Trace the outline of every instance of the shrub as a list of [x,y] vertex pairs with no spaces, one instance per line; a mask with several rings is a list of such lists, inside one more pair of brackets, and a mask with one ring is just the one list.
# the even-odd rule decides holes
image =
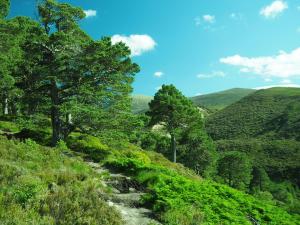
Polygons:
[[104,157],[108,154],[108,146],[102,143],[99,138],[86,134],[77,133],[73,133],[68,137],[67,142],[67,146],[73,150],[77,152],[85,153],[87,155],[92,159],[96,161],[98,161],[105,158]]

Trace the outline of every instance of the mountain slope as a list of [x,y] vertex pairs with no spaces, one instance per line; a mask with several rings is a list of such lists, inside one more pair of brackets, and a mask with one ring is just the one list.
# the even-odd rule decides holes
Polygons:
[[270,88],[272,89],[260,90],[246,97],[209,117],[206,123],[206,127],[208,132],[215,140],[222,139],[250,138],[257,137],[286,138],[293,138],[300,140],[300,88]]
[[[195,105],[199,107],[208,109],[213,111],[222,109],[231,104],[256,91],[252,89],[234,88],[235,89],[231,89],[223,91],[210,94],[192,97],[190,99],[193,101]],[[132,97],[132,109],[133,113],[140,113],[144,112],[148,110],[148,103],[154,98],[150,96],[139,95],[135,95],[133,96]]]
[[142,113],[148,110],[148,103],[154,98],[150,96],[140,95],[133,95],[132,98],[132,112],[135,113]]
[[235,89],[231,89],[223,91],[205,95],[196,96],[191,98],[192,101],[198,106],[203,106],[211,110],[219,110],[225,108],[225,107],[230,105],[233,103],[238,101],[244,97],[256,91],[252,89],[234,88]]

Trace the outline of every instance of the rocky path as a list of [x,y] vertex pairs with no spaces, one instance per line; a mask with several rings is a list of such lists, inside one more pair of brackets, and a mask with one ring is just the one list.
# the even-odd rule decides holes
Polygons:
[[160,223],[152,218],[152,214],[151,210],[141,207],[139,202],[142,195],[146,194],[139,189],[138,184],[131,179],[131,178],[118,173],[114,173],[100,166],[99,164],[91,162],[87,162],[98,174],[105,175],[109,176],[103,181],[103,185],[112,189],[112,194],[107,201],[110,206],[114,206],[121,214],[125,225],[160,225]]

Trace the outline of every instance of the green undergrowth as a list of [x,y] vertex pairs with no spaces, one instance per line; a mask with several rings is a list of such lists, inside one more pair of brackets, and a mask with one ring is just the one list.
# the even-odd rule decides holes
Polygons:
[[125,154],[117,154],[107,160],[106,164],[124,171],[130,171],[136,178],[140,182],[148,187],[150,192],[144,199],[144,203],[149,205],[160,216],[161,220],[167,224],[199,224],[200,221],[204,224],[251,224],[251,217],[263,224],[299,224],[296,217],[290,215],[280,208],[259,201],[252,197],[234,189],[206,180],[194,179],[183,174],[178,173],[170,167],[165,167],[156,163],[147,152],[139,152],[137,158],[137,153],[129,152]]
[[122,224],[119,214],[113,209],[107,205],[103,199],[104,188],[100,184],[98,175],[78,157],[68,157],[64,155],[68,150],[62,142],[59,147],[55,148],[42,147],[29,139],[22,143],[14,141],[9,141],[0,136],[0,225],[71,225],[75,224],[80,225],[117,225]]
[[0,121],[0,134],[5,132],[9,132],[14,133],[20,131],[19,125],[18,127],[15,123],[8,121]]
[[[111,146],[107,144],[109,153],[100,161],[110,168],[124,172],[133,177],[148,189],[148,194],[143,197],[142,203],[153,210],[158,218],[165,224],[171,225],[222,224],[250,224],[255,220],[261,224],[299,224],[300,217],[295,215],[291,215],[282,209],[269,203],[257,199],[240,191],[231,188],[211,181],[202,179],[193,172],[178,164],[172,163],[159,154],[151,151],[144,151],[133,145],[124,142],[120,142]],[[107,149],[103,150],[97,150],[107,153]],[[83,145],[80,152],[85,150]]]

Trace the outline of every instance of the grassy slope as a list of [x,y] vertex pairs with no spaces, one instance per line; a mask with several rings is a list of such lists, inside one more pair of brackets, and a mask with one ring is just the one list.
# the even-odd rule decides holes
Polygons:
[[[242,192],[217,183],[202,179],[190,170],[178,164],[174,164],[167,160],[161,155],[154,152],[144,151],[133,145],[124,142],[106,143],[107,147],[101,143],[100,139],[92,138],[87,135],[81,135],[77,133],[70,136],[70,143],[73,148],[82,152],[86,148],[88,154],[93,156],[102,155],[102,159],[96,158],[107,166],[111,168],[127,174],[138,180],[142,184],[147,187],[148,195],[144,197],[143,203],[147,206],[153,209],[157,217],[165,224],[171,225],[216,224],[251,224],[249,217],[255,218],[262,224],[298,224],[299,217],[290,215],[282,209],[268,203],[263,202],[252,197]],[[93,140],[93,145],[91,145],[91,141],[87,140]]]
[[70,158],[61,153],[66,147],[62,147],[54,149],[41,146],[32,141],[28,140],[24,143],[20,143],[12,141],[8,141],[0,136],[0,225],[47,225],[62,224],[67,225],[76,224],[81,225],[85,224],[98,225],[118,225],[122,224],[119,214],[112,208],[108,206],[102,198],[102,194],[104,190],[99,181],[100,177],[96,174],[78,158]]
[[[70,142],[73,149],[87,154],[108,166],[126,173],[135,178],[148,189],[148,195],[144,197],[143,203],[154,210],[157,216],[165,224],[171,225],[214,224],[251,224],[249,217],[255,218],[262,224],[299,224],[299,217],[290,215],[282,209],[273,205],[256,199],[244,193],[220,184],[199,178],[191,171],[178,164],[173,164],[157,153],[144,151],[133,145],[123,142],[106,143],[95,137],[76,133],[71,135]],[[31,141],[24,143],[15,143],[0,138],[1,171],[5,171],[0,178],[1,185],[0,194],[0,221],[5,221],[4,224],[54,224],[58,218],[62,224],[86,224],[85,221],[94,219],[94,223],[88,224],[120,224],[119,216],[101,200],[101,195],[97,190],[102,189],[98,176],[91,171],[79,158],[68,158],[61,153],[65,147],[63,146],[57,149],[52,149],[40,146]]]
[[161,156],[156,153],[143,151],[139,150],[135,147],[127,147],[126,150],[120,150],[116,151],[106,159],[106,165],[122,171],[126,171],[144,185],[148,187],[149,192],[148,196],[144,197],[144,203],[153,209],[164,224],[172,225],[213,224],[251,224],[249,217],[254,218],[261,224],[299,224],[299,217],[290,215],[282,209],[268,203],[264,202],[242,192],[208,180],[203,180],[194,175],[188,170],[172,163],[166,160]]
[[238,101],[244,97],[256,91],[252,89],[234,88],[235,89],[231,89],[215,93],[204,95],[196,96],[191,98],[192,101],[198,106],[203,106],[211,110],[218,110],[222,109],[231,104]]
[[[213,111],[222,109],[231,104],[254,92],[256,90],[250,89],[235,88],[233,89],[232,89],[220,92],[204,95],[192,97],[191,100],[198,106],[202,108],[206,108]],[[132,109],[134,113],[138,113],[145,112],[148,108],[148,103],[153,99],[151,98],[153,97],[140,95],[136,95],[132,97],[133,101],[132,105]]]
[[229,139],[261,137],[282,138],[291,138],[300,139],[300,88],[271,88],[273,89],[260,90],[246,97],[209,117],[206,124],[207,130],[214,139]]

